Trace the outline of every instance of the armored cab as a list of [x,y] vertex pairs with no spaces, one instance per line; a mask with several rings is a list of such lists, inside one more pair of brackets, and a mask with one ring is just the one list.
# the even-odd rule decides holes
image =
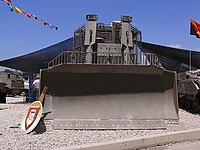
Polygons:
[[195,112],[199,112],[200,110],[200,93],[199,95],[200,89],[200,70],[196,70],[194,71],[188,71],[180,73],[178,73],[178,89],[179,103],[180,107],[185,108],[188,110],[191,110]]
[[74,33],[74,46],[73,50],[64,52],[49,62],[49,68],[41,70],[40,74],[41,80],[41,89],[45,86],[49,87],[45,98],[44,107],[45,112],[50,112],[45,119],[53,119],[53,129],[145,129],[166,128],[165,120],[178,120],[178,106],[176,77],[176,73],[163,69],[155,55],[141,52],[138,45],[142,42],[141,31],[132,25],[132,17],[128,16],[122,16],[120,21],[112,21],[111,24],[97,23],[98,15],[86,15],[86,24],[78,28]]

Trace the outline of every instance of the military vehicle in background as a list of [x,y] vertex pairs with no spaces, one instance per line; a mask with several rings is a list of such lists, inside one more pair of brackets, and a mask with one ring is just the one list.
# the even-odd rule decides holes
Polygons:
[[11,72],[0,72],[0,102],[5,103],[5,98],[7,95],[12,96],[21,94],[24,90],[24,84],[23,75],[17,74],[19,73]]
[[195,112],[200,112],[200,70],[197,70],[193,71],[188,71],[180,73],[178,73],[178,89],[179,105],[180,107],[185,109],[188,110]]

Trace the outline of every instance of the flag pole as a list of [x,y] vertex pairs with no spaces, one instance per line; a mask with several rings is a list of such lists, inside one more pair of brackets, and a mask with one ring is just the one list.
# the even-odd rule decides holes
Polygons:
[[191,71],[192,62],[192,58],[191,45],[191,36],[190,39],[190,44],[189,57],[189,71]]
[[[190,21],[190,35],[194,35],[198,38],[200,38],[200,24],[199,24],[193,20],[191,18]],[[191,72],[192,68],[192,56],[191,41],[191,37],[190,39],[190,43],[189,58],[189,69]]]

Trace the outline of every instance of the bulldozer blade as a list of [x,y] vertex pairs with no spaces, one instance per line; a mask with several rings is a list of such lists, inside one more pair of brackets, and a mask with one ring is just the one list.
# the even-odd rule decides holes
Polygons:
[[165,128],[164,121],[167,120],[178,120],[178,107],[177,88],[176,73],[155,66],[129,65],[101,65],[79,64],[65,64],[55,67],[41,70],[41,87],[48,86],[48,90],[44,104],[44,111],[53,112],[45,118],[54,120],[54,127],[62,129],[82,129],[80,128],[89,129],[100,129],[108,127],[110,129],[114,129],[118,128],[123,129],[139,129],[143,126],[143,128]]

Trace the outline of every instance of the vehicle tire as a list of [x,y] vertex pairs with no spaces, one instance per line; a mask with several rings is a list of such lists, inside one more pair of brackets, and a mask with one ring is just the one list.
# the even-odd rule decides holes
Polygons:
[[6,103],[6,92],[0,92],[0,103]]

